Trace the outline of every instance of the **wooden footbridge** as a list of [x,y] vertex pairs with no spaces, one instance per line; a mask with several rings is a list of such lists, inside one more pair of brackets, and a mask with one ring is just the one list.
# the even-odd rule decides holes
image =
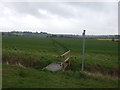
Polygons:
[[54,71],[63,70],[63,71],[68,67],[70,66],[70,56],[71,58],[70,53],[72,51],[69,50],[63,54],[59,56],[61,59],[66,59],[64,61],[60,62],[55,62],[51,64],[50,64],[44,68],[43,69],[43,70],[46,69],[50,71]]

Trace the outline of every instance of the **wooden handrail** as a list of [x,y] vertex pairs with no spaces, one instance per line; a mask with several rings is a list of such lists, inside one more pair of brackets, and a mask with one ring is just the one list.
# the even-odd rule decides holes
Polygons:
[[65,55],[69,54],[71,50],[68,50],[68,51],[61,55],[60,56],[60,57],[64,57]]
[[[69,58],[70,60],[70,55],[67,57],[66,58],[61,64],[63,72],[64,70],[67,66],[70,66],[70,62]],[[63,58],[67,55],[70,54],[71,50],[68,50],[68,51],[61,55],[59,56]]]
[[70,58],[69,56],[64,62],[67,62]]

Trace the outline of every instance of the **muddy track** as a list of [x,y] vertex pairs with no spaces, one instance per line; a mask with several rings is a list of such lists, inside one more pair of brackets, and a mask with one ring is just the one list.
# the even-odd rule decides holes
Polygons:
[[52,42],[55,48],[55,51],[60,52],[65,52],[69,50],[65,45],[53,39],[52,38]]

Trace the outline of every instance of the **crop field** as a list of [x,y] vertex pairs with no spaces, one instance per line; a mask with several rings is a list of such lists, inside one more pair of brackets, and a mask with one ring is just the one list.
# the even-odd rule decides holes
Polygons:
[[[2,37],[2,61],[3,65],[2,70],[3,70],[2,77],[2,82],[3,88],[55,88],[117,88],[118,86],[118,42],[113,42],[111,41],[90,39],[86,39],[85,50],[85,63],[84,72],[81,72],[82,52],[82,39],[78,38],[44,38],[24,37],[14,37],[10,36],[8,37]],[[63,61],[59,56],[68,50],[71,50],[71,56],[70,60],[71,62],[71,66],[64,71],[57,71],[53,72],[45,70],[41,70],[45,67],[51,63],[61,61]],[[21,63],[23,67],[20,67],[16,65],[17,61]],[[9,64],[6,63],[8,62]]]
[[[96,39],[97,40],[107,40],[112,41],[113,39]],[[118,40],[120,40],[120,39],[114,39],[115,41]]]

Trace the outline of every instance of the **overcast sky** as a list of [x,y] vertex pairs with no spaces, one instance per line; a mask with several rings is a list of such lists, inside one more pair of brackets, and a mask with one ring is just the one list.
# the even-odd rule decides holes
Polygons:
[[20,31],[45,32],[57,34],[78,34],[80,35],[84,29],[86,30],[86,34],[93,35],[102,35],[102,34],[106,35],[110,34],[108,35],[118,34],[118,3],[116,2],[70,2],[61,2],[63,3],[57,2],[58,3],[52,2],[28,2],[3,2],[5,3],[0,3],[0,30],[3,31]]

